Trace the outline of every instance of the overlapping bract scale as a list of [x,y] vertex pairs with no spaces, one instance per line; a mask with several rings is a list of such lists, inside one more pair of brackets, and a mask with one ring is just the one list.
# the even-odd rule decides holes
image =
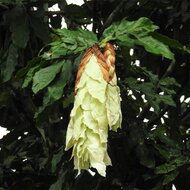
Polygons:
[[108,155],[107,151],[107,147],[108,129],[116,131],[117,129],[121,127],[121,116],[120,101],[119,88],[116,81],[116,75],[110,78],[109,73],[110,66],[106,62],[98,47],[92,47],[92,49],[88,50],[84,56],[79,67],[76,84],[75,91],[76,95],[75,96],[74,106],[71,112],[70,116],[70,120],[67,131],[66,142],[66,151],[72,147],[73,147],[72,155],[74,158],[74,164],[75,168],[80,172],[81,169],[85,169],[87,170],[92,167],[96,169],[100,175],[105,176],[106,174],[106,166],[111,165],[111,161]]

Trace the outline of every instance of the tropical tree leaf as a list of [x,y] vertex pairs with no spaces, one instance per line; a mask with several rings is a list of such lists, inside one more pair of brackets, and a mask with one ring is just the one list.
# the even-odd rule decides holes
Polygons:
[[179,175],[179,171],[176,170],[172,172],[167,175],[166,174],[163,181],[163,185],[165,185],[173,181],[174,179],[175,181],[175,178]]
[[158,55],[160,55],[168,59],[175,60],[174,55],[170,50],[168,46],[162,42],[156,39],[151,36],[151,33],[158,29],[159,27],[153,24],[154,23],[147,18],[143,17],[135,21],[131,21],[123,20],[119,22],[114,23],[105,30],[103,34],[103,39],[100,43],[103,47],[105,43],[110,40],[114,40],[117,43],[121,45],[130,47],[131,48],[135,45],[139,45],[144,47],[146,51]]
[[161,55],[166,58],[173,60],[175,60],[174,55],[170,50],[168,46],[157,40],[150,36],[145,36],[147,37],[140,37],[136,40],[136,44],[138,45],[142,45],[145,49],[145,50],[149,52],[157,55]]
[[15,70],[15,68],[17,64],[18,52],[18,48],[13,44],[12,43],[9,47],[7,58],[3,65],[3,67],[1,73],[4,83],[5,82],[11,79],[12,75]]
[[64,153],[63,151],[63,147],[61,147],[58,153],[53,155],[51,163],[52,165],[52,169],[51,167],[52,172],[55,172],[57,168],[57,164],[59,164],[61,160]]
[[14,44],[21,48],[25,48],[29,39],[29,29],[28,16],[25,10],[21,5],[17,5],[16,7],[11,10],[12,11],[8,13],[7,18],[9,20],[10,24],[10,30],[12,33],[12,39]]
[[24,88],[28,87],[28,85],[32,82],[33,78],[34,75],[36,71],[40,69],[40,65],[35,65],[37,66],[32,67],[28,72],[23,83],[22,88]]
[[42,57],[48,60],[49,59],[53,59],[62,57],[66,55],[72,54],[76,54],[81,52],[98,42],[96,35],[92,32],[79,29],[75,31],[70,30],[63,28],[65,29],[59,29],[55,30],[55,34],[54,39],[52,43],[50,43],[50,50],[42,55]]
[[168,46],[175,49],[182,51],[186,53],[189,53],[190,55],[190,49],[186,47],[186,46],[182,44],[178,41],[174,39],[172,39],[167,36],[161,34],[157,32],[153,32],[152,34],[151,32],[151,36],[156,39],[162,42]]
[[60,62],[53,64],[45,68],[43,68],[36,72],[33,78],[33,80],[32,89],[35,94],[39,91],[46,87],[56,76],[60,71],[62,67],[63,63],[64,62]]
[[60,99],[64,96],[64,89],[68,81],[70,80],[71,76],[71,71],[72,67],[71,66],[71,62],[69,61],[65,61],[64,63],[63,61],[62,69],[60,74],[57,79],[48,86],[47,91],[43,99],[43,105],[39,107],[39,108],[36,112],[34,117],[37,118],[45,109],[56,101]]
[[29,19],[30,20],[30,24],[34,31],[37,37],[41,39],[44,43],[47,43],[49,38],[49,29],[47,23],[44,22],[43,17],[43,12],[41,11],[37,11],[31,15]]

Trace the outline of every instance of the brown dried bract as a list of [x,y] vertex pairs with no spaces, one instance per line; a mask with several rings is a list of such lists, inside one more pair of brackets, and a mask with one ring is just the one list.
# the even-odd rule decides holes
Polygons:
[[113,76],[114,78],[115,72],[115,53],[114,46],[112,44],[108,43],[107,43],[104,49],[104,57],[109,68],[109,80],[112,80]]
[[84,71],[85,67],[92,55],[95,55],[98,61],[98,63],[100,67],[103,74],[104,79],[108,82],[113,78],[115,70],[115,53],[113,45],[109,43],[107,43],[104,49],[104,53],[103,55],[98,46],[99,45],[95,45],[91,47],[85,52],[81,61],[79,65],[79,67],[75,84],[75,93],[76,95],[77,85],[80,80],[81,76]]

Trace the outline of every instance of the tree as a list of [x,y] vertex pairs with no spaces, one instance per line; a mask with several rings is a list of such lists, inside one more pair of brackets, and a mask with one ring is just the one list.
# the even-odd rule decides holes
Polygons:
[[[190,113],[189,103],[190,93],[189,89],[190,81],[189,69],[190,23],[190,4],[188,0],[151,0],[139,0],[120,1],[106,0],[102,1],[94,0],[85,0],[82,6],[72,4],[68,5],[65,0],[29,0],[1,0],[0,5],[0,66],[1,70],[0,87],[0,125],[11,131],[0,140],[0,190],[9,189],[13,190],[20,189],[46,189],[55,190],[68,189],[85,190],[116,189],[143,190],[170,189],[173,183],[178,190],[188,190],[190,173],[189,167],[190,151],[189,135]],[[78,65],[85,50],[97,42],[102,48],[108,40],[116,45],[116,71],[119,79],[119,85],[121,89],[123,122],[121,131],[109,133],[108,152],[111,158],[113,166],[107,168],[106,179],[97,174],[93,176],[88,172],[84,171],[76,177],[77,172],[73,169],[73,162],[70,158],[72,152],[65,152],[65,135],[74,98],[74,84]],[[58,3],[60,10],[53,12],[47,9]],[[62,18],[66,23],[68,29],[60,29]],[[87,30],[88,24],[92,24],[92,31]]]

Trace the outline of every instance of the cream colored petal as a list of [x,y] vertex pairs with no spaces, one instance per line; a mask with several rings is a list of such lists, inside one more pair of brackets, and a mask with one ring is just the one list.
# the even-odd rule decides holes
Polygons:
[[107,110],[107,114],[110,130],[116,131],[117,129],[121,127],[121,109],[120,102],[119,87],[117,86],[113,86],[109,84],[107,88],[107,101],[106,106]]
[[74,121],[70,120],[67,130],[66,139],[66,145],[65,150],[69,150],[74,144],[73,131],[73,122]]
[[83,115],[83,121],[86,126],[87,127],[93,130],[94,133],[99,133],[99,128],[98,123],[92,116],[91,111],[85,111]]
[[83,110],[88,111],[92,110],[91,109],[90,105],[91,101],[91,95],[87,92],[86,94],[85,92],[84,98],[83,98],[81,106]]
[[100,83],[96,81],[90,80],[89,81],[87,85],[88,92],[90,93],[92,97],[97,99],[102,103],[104,103],[106,100],[106,91],[107,83]]
[[107,151],[108,125],[111,130],[116,131],[121,125],[121,115],[120,100],[119,89],[117,85],[116,75],[115,74],[112,80],[109,84],[105,81],[97,58],[93,54],[88,60],[84,68],[80,67],[85,70],[83,72],[81,69],[81,75],[76,87],[77,91],[75,98],[74,105],[70,115],[70,120],[69,125],[67,130],[66,143],[66,150],[73,148],[72,156],[74,157],[74,167],[80,172],[82,168],[87,170],[91,167],[95,168],[101,176],[106,176],[106,166],[111,165],[111,161]]
[[102,82],[104,79],[102,73],[102,72],[98,63],[98,62],[97,58],[93,55],[92,56],[89,60],[88,64],[86,65],[85,70],[84,72],[90,77],[94,80],[97,81]]

